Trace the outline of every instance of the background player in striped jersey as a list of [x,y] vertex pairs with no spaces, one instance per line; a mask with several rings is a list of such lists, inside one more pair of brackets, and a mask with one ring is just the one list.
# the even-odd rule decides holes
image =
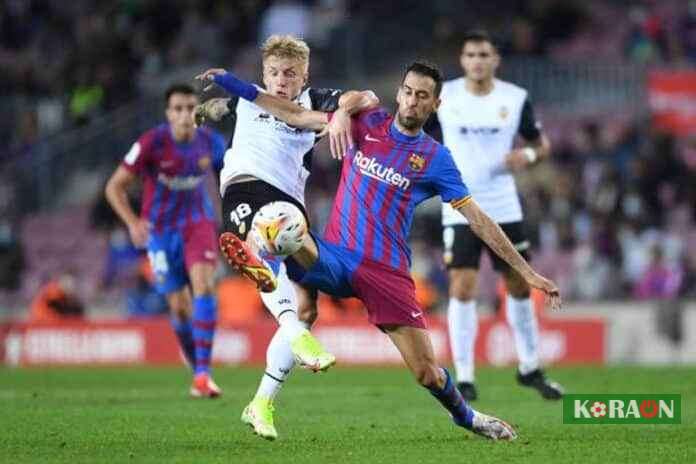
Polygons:
[[[471,32],[464,37],[460,60],[465,76],[444,83],[441,104],[429,129],[432,134],[449,148],[464,180],[482,209],[498,223],[521,254],[528,260],[530,243],[524,229],[522,212],[513,174],[536,164],[550,155],[550,144],[536,120],[526,90],[494,77],[501,58],[486,32]],[[479,263],[483,248],[489,251],[495,270],[503,274],[508,292],[506,303],[508,321],[512,329],[519,361],[517,377],[519,383],[536,389],[546,399],[560,399],[563,391],[560,385],[547,379],[540,366],[538,325],[530,299],[530,288],[527,282],[506,263],[498,258],[472,230],[467,221],[448,204],[443,204],[445,262],[449,271],[449,291],[448,324],[458,386],[464,397],[470,400],[476,399],[477,393],[474,383],[474,346],[477,330],[476,294]],[[517,133],[525,140],[525,147],[516,149],[512,148]]]
[[[255,213],[268,202],[283,201],[296,205],[306,217],[304,193],[311,166],[312,149],[319,137],[314,130],[302,130],[277,119],[265,110],[248,101],[235,97],[231,99],[212,99],[197,107],[196,118],[199,123],[207,119],[218,120],[228,114],[236,119],[234,132],[221,174],[221,193],[223,197],[223,221],[225,230],[246,241]],[[316,318],[316,291],[307,291],[295,286],[288,278],[283,265],[278,260],[275,274],[256,274],[266,279],[261,286],[266,291],[277,285],[276,290],[261,293],[262,300],[281,325],[268,346],[266,368],[255,397],[244,410],[241,419],[253,426],[256,433],[265,438],[274,439],[277,435],[273,422],[273,401],[294,365],[294,357],[299,353],[300,363],[309,364],[324,363],[314,368],[323,369],[333,363],[333,356],[327,356],[306,330]],[[334,111],[340,107],[347,111],[357,111],[378,103],[373,93],[307,87],[310,49],[305,42],[292,36],[270,36],[261,47],[265,92],[288,101],[292,101],[305,108],[323,111]],[[198,77],[204,79],[225,73],[224,69],[210,69]]]
[[[189,393],[196,397],[218,397],[222,392],[210,377],[210,365],[217,310],[214,294],[214,273],[217,257],[217,229],[214,211],[204,181],[211,169],[221,170],[225,143],[220,135],[208,128],[196,128],[193,123],[193,111],[199,101],[192,86],[179,84],[169,88],[165,95],[167,122],[144,133],[133,146],[107,183],[106,196],[112,207],[127,226],[133,243],[138,247],[146,247],[156,278],[156,289],[166,295],[172,316],[172,323],[183,352],[194,371],[194,379]],[[140,218],[132,209],[127,198],[127,188],[140,177],[144,186]]]
[[[338,296],[357,296],[365,304],[370,320],[390,337],[418,382],[429,390],[449,412],[456,424],[488,438],[510,440],[516,438],[515,430],[502,420],[472,410],[462,397],[445,368],[437,366],[423,313],[416,303],[414,283],[410,276],[410,251],[407,240],[415,208],[420,202],[437,195],[467,217],[474,231],[533,286],[547,292],[554,308],[560,307],[560,296],[555,284],[534,271],[514,248],[498,225],[485,215],[472,198],[448,150],[423,132],[422,127],[432,112],[437,110],[442,82],[441,72],[432,65],[416,62],[407,69],[397,95],[398,110],[395,118],[379,107],[356,115],[352,135],[355,145],[344,158],[339,187],[324,238],[307,236],[305,246],[287,261],[291,277],[301,283]],[[256,91],[254,87],[229,74],[214,79],[232,92],[250,100],[288,121],[296,121],[294,115],[306,116],[308,126],[321,120],[321,114],[304,110],[287,102]],[[332,124],[346,125],[352,117],[340,110],[333,114]],[[226,252],[230,261],[245,261],[248,257]],[[247,254],[255,253],[252,249],[240,243]]]

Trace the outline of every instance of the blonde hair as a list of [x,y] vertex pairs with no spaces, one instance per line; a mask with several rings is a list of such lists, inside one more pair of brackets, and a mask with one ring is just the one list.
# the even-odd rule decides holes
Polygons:
[[261,45],[262,57],[264,61],[271,56],[294,59],[307,63],[309,60],[310,50],[305,41],[291,35],[272,35]]

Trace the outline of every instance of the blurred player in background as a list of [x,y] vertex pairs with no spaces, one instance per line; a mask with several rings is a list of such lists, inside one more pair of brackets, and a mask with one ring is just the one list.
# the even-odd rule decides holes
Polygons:
[[[475,31],[465,36],[460,57],[465,76],[443,83],[442,104],[427,129],[451,150],[454,160],[473,196],[487,214],[496,221],[525,259],[529,259],[530,242],[524,231],[522,211],[513,174],[533,166],[550,155],[550,143],[537,122],[526,90],[494,77],[501,59],[490,37],[484,32]],[[449,291],[448,324],[458,387],[467,400],[477,399],[477,391],[474,382],[474,348],[478,324],[475,301],[480,257],[484,249],[489,253],[495,270],[503,274],[508,294],[506,304],[508,321],[512,329],[519,361],[517,379],[520,384],[534,388],[546,399],[560,399],[563,391],[560,385],[547,379],[540,365],[538,324],[530,299],[530,287],[522,276],[494,254],[473,231],[468,221],[447,203],[443,203],[444,259],[449,271]],[[524,148],[512,149],[517,133],[525,140]]]
[[[137,247],[146,247],[156,279],[155,286],[159,292],[166,295],[172,317],[172,323],[182,350],[194,373],[190,394],[195,397],[218,397],[222,392],[211,378],[210,367],[214,333],[217,317],[217,306],[214,294],[214,274],[217,256],[217,234],[216,217],[204,181],[211,169],[220,170],[224,151],[224,141],[220,135],[209,129],[195,127],[193,117],[194,108],[199,102],[192,86],[177,83],[165,92],[166,122],[144,133],[132,147],[107,183],[106,194],[108,201],[127,227],[132,241]],[[140,179],[144,184],[141,215],[137,216],[127,200],[127,188]]]
[[[236,117],[235,126],[221,174],[221,188],[224,230],[246,241],[255,214],[266,204],[277,201],[289,202],[299,208],[309,225],[305,207],[305,185],[311,169],[313,148],[319,138],[317,131],[298,129],[278,119],[253,103],[236,97],[208,100],[196,109],[197,123],[207,120],[219,120],[223,117]],[[284,265],[277,259],[272,269],[247,263],[239,267],[240,272],[257,276],[263,302],[279,323],[279,328],[268,346],[266,368],[255,396],[243,411],[242,420],[252,426],[257,434],[268,439],[275,439],[277,435],[273,419],[273,402],[295,363],[295,359],[314,370],[326,370],[336,359],[325,351],[307,330],[316,318],[316,290],[308,291],[293,284],[287,276]],[[307,108],[324,112],[334,111],[340,107],[350,111],[357,111],[378,103],[373,93],[307,87],[310,50],[305,42],[294,36],[269,36],[261,48],[263,72],[262,78],[266,93]],[[205,80],[225,73],[224,69],[209,69],[197,78]]]
[[[439,105],[442,76],[438,68],[426,63],[416,62],[407,68],[397,94],[398,111],[395,118],[380,107],[352,114],[340,109],[331,115],[331,124],[349,127],[355,144],[343,159],[341,178],[324,239],[307,235],[303,248],[286,261],[293,280],[340,297],[357,296],[365,305],[370,321],[388,335],[418,382],[432,394],[452,416],[455,424],[491,439],[511,440],[517,437],[515,430],[504,421],[473,410],[462,397],[446,370],[437,365],[423,312],[416,303],[414,283],[409,274],[411,256],[407,240],[416,206],[423,201],[437,195],[467,217],[475,232],[530,284],[548,294],[555,309],[561,305],[556,285],[535,272],[515,249],[497,224],[484,214],[472,198],[448,150],[423,132],[422,127]],[[288,102],[260,92],[253,86],[229,74],[214,76],[214,81],[232,93],[254,102],[285,120],[301,127],[320,125],[322,114],[305,110]],[[229,261],[245,263],[255,251],[228,233],[233,244],[222,250]],[[346,148],[340,143],[338,154],[342,157]]]

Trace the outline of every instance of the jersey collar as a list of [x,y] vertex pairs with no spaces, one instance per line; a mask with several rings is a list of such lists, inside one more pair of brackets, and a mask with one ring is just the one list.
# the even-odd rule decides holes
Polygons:
[[422,130],[415,136],[411,136],[401,133],[395,125],[393,120],[389,127],[389,135],[397,141],[405,143],[415,143],[421,140],[424,135],[424,131]]

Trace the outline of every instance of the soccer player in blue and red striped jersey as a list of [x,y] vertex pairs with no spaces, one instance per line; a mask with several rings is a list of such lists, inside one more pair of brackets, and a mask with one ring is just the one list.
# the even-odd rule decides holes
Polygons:
[[[435,359],[423,312],[416,303],[414,283],[409,274],[410,254],[407,239],[416,206],[422,201],[438,195],[466,217],[474,231],[533,287],[540,289],[549,295],[553,308],[560,307],[559,291],[554,283],[535,272],[518,253],[497,224],[482,212],[470,195],[448,150],[424,133],[422,128],[429,116],[439,105],[442,76],[438,68],[426,63],[416,62],[408,67],[397,94],[398,111],[395,117],[380,107],[353,115],[340,110],[328,116],[305,110],[269,95],[254,91],[252,87],[229,74],[214,80],[229,91],[251,100],[280,118],[300,127],[306,124],[313,127],[323,117],[330,122],[330,133],[346,134],[342,127],[353,125],[350,132],[355,143],[344,158],[340,181],[329,224],[323,238],[308,235],[302,249],[286,261],[290,277],[302,284],[338,296],[357,296],[365,304],[370,321],[387,334],[398,349],[417,381],[431,392],[451,415],[456,424],[488,438],[507,440],[516,438],[516,431],[504,421],[474,410],[463,399],[446,369],[439,367]],[[250,259],[259,260],[252,249],[242,242],[231,240],[232,245],[224,251],[227,259],[243,266]],[[332,150],[342,156],[348,141],[341,137],[332,144]]]
[[[207,128],[195,128],[192,114],[199,101],[193,88],[185,83],[170,86],[165,95],[167,122],[144,133],[132,147],[107,183],[106,192],[107,199],[128,228],[132,242],[139,247],[146,247],[156,278],[157,291],[166,295],[172,317],[172,324],[183,352],[194,373],[190,394],[195,397],[218,397],[222,392],[209,375],[213,340],[217,316],[217,306],[214,294],[214,273],[217,256],[217,230],[216,219],[211,200],[205,186],[205,179],[212,169],[221,170],[225,146],[222,136]],[[128,203],[127,188],[139,178],[144,182],[141,213],[139,218]]]

